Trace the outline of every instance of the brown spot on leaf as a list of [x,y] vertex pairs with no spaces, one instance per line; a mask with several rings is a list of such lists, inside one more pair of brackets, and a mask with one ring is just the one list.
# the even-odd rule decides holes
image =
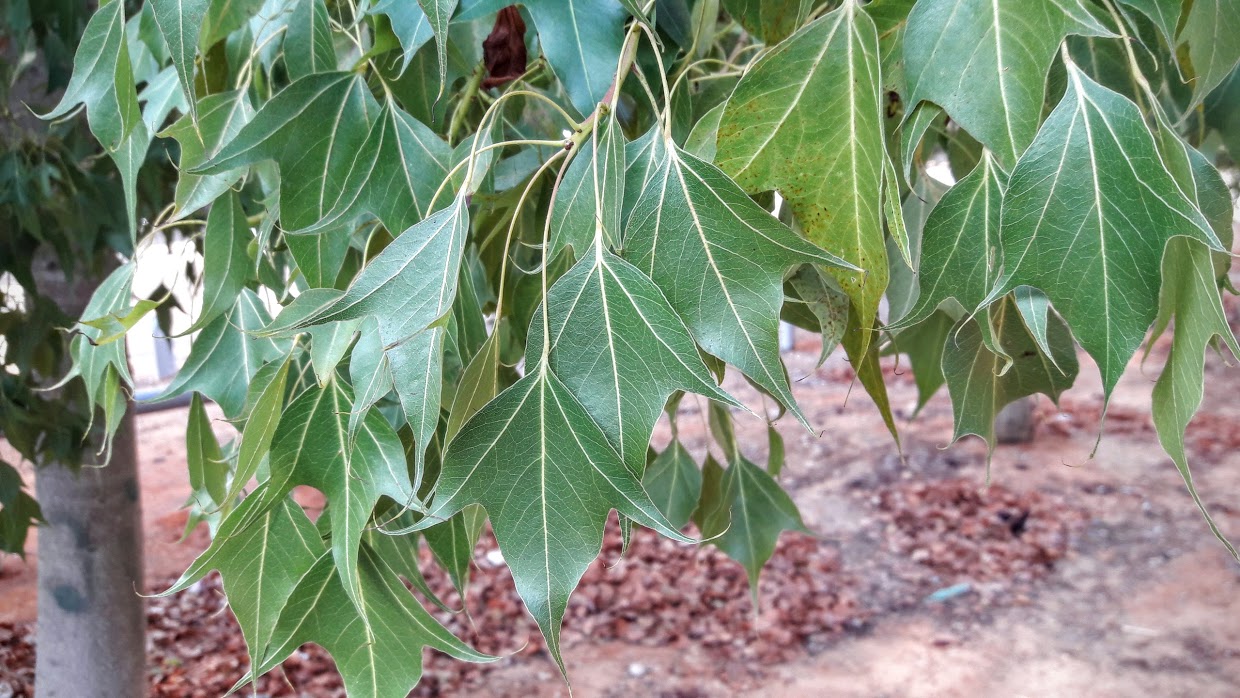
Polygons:
[[492,32],[483,42],[484,61],[488,74],[481,85],[485,88],[498,87],[519,77],[525,72],[527,64],[527,51],[524,39],[526,25],[515,5],[499,10]]

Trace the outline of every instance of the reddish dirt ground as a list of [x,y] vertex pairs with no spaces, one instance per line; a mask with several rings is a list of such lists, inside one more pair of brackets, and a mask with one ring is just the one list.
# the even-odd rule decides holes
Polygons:
[[[1235,696],[1240,667],[1240,567],[1212,537],[1155,437],[1149,418],[1149,392],[1168,345],[1157,344],[1144,373],[1134,366],[1114,396],[1101,448],[1091,460],[1102,396],[1096,370],[1084,356],[1081,379],[1057,409],[1043,400],[1035,442],[996,449],[987,490],[984,445],[973,439],[946,448],[951,429],[951,404],[940,393],[914,422],[906,420],[916,395],[910,379],[892,365],[891,394],[902,432],[902,456],[859,386],[849,393],[848,371],[838,353],[814,371],[817,348],[808,340],[787,356],[801,406],[822,436],[809,433],[787,418],[778,423],[788,451],[782,479],[817,537],[786,535],[761,587],[761,608],[754,614],[740,569],[711,552],[685,549],[643,534],[621,561],[613,537],[571,605],[564,636],[565,656],[576,696],[822,696],[1150,695]],[[468,669],[429,652],[422,695],[568,695],[529,623],[518,615],[509,577],[487,557],[484,542],[469,595],[474,626],[456,615],[447,622],[485,651],[514,654],[482,670]],[[219,695],[206,676],[227,685],[245,670],[236,633],[211,584],[152,607],[152,676],[160,696]],[[155,588],[178,574],[207,542],[201,529],[179,543],[185,520],[184,410],[139,417],[148,586]],[[1196,482],[1225,532],[1240,540],[1240,371],[1213,354],[1207,358],[1206,400],[1188,438]],[[21,694],[18,640],[34,614],[34,554],[25,561],[8,557],[0,568],[0,621],[13,621],[6,680]],[[306,649],[260,687],[269,695],[338,695],[340,689],[320,651]],[[766,428],[758,418],[737,415],[742,449],[764,463]],[[681,438],[698,454],[706,445],[702,420],[690,413],[682,419]],[[733,375],[726,386],[755,408],[762,399]],[[929,595],[960,583],[964,592],[936,601]],[[669,432],[660,424],[655,442],[665,443]]]

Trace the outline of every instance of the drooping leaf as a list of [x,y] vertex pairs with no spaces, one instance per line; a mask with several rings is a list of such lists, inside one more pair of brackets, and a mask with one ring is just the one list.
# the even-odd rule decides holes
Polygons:
[[[551,369],[598,424],[628,467],[640,478],[651,433],[668,397],[678,390],[695,392],[725,403],[740,405],[717,386],[703,362],[688,330],[656,285],[637,268],[603,249],[601,243],[590,246],[580,261],[549,289],[547,303]],[[533,319],[526,346],[526,365],[531,370],[541,362],[544,345],[542,307]]]
[[427,528],[423,533],[428,546],[441,566],[446,571],[462,601],[466,600],[474,551],[486,520],[486,514],[479,505],[469,505],[446,521]]
[[385,495],[402,504],[414,501],[401,441],[388,422],[376,411],[369,412],[350,443],[347,424],[353,393],[340,381],[334,380],[324,388],[313,387],[295,399],[283,413],[272,442],[270,461],[271,476],[265,485],[262,504],[256,506],[256,513],[261,513],[277,503],[296,485],[309,485],[322,492],[330,503],[325,514],[330,521],[332,534],[331,551],[346,592],[360,611],[364,607],[357,560],[363,531],[379,498]]
[[1055,53],[1066,36],[1073,34],[1092,36],[1113,36],[1111,32],[1093,15],[1083,0],[1039,0],[1031,2],[1010,2],[1003,0],[919,0],[910,14],[904,40],[908,101],[911,108],[924,100],[939,105],[970,134],[991,150],[1002,164],[1010,168],[1033,141],[1041,120],[1047,75]]
[[[99,345],[97,341],[105,331],[80,323],[75,329],[79,332],[70,343],[69,354],[72,362],[69,371],[53,388],[58,388],[76,377],[81,377],[84,385],[93,423],[95,409],[102,409],[105,417],[105,438],[100,450],[110,457],[112,437],[119,426],[125,407],[123,395],[118,399],[119,385],[133,386],[126,354],[125,342],[119,340]],[[99,284],[83,312],[83,318],[97,318],[113,315],[124,316],[127,312],[132,294],[131,290],[136,266],[131,262],[118,267]]]
[[624,198],[625,174],[625,143],[617,118],[608,118],[606,122],[596,127],[568,167],[556,193],[551,215],[549,242],[546,252],[547,258],[553,258],[563,246],[572,247],[576,257],[581,258],[593,244],[597,234],[601,234],[605,244],[616,245],[621,239],[621,205]]
[[880,352],[877,338],[882,327],[876,319],[871,326],[859,326],[856,312],[849,312],[846,329],[841,342],[850,363],[855,369],[857,379],[873,401],[898,448],[900,441],[879,359]]
[[824,274],[813,265],[802,265],[789,280],[798,297],[817,321],[818,329],[821,334],[821,347],[817,365],[821,366],[829,355],[838,347],[845,334],[848,323],[849,311],[849,299],[831,277]]
[[244,406],[248,384],[262,364],[279,359],[286,352],[282,343],[273,339],[252,336],[248,334],[261,329],[271,321],[261,301],[250,289],[243,289],[231,310],[212,321],[198,335],[183,366],[165,390],[151,401],[157,402],[193,389],[220,405],[227,418],[239,416]]
[[1000,376],[1007,359],[990,351],[983,341],[983,331],[978,322],[987,322],[986,317],[968,318],[949,334],[942,360],[942,368],[951,397],[955,422],[953,440],[968,434],[980,435],[993,450],[995,417],[1004,406],[1024,396],[1042,393],[1057,401],[1060,394],[1072,385],[1079,371],[1072,336],[1067,326],[1055,315],[1050,318],[1047,335],[1054,361],[1043,354],[1025,326],[1014,303],[1005,300],[997,308],[991,319],[995,338],[1011,358],[1011,366]]
[[294,589],[272,633],[271,642],[257,673],[261,674],[274,668],[307,641],[316,643],[332,654],[349,696],[361,696],[401,698],[409,693],[421,678],[423,649],[428,646],[458,659],[474,662],[486,662],[495,660],[470,648],[454,636],[427,612],[407,590],[389,566],[368,547],[363,547],[359,558],[359,573],[364,605],[359,608],[353,605],[329,554],[322,554]]
[[267,456],[283,411],[286,389],[291,363],[287,358],[275,368],[271,380],[262,385],[257,374],[250,387],[250,393],[255,394],[255,388],[261,388],[256,395],[242,431],[238,448],[237,466],[227,495],[222,501],[231,501],[237,498],[243,489],[258,472],[260,463]]
[[489,335],[479,350],[465,367],[452,403],[446,427],[445,442],[450,443],[467,421],[471,417],[498,394],[504,386],[500,385],[500,358],[499,325],[495,331]]
[[210,0],[153,0],[150,4],[156,22],[167,45],[176,74],[190,107],[191,118],[197,121],[197,115],[195,87],[195,58],[197,54],[199,38]]
[[416,443],[414,479],[416,484],[422,481],[424,465],[424,453],[439,423],[444,349],[445,325],[437,325],[418,332],[388,348],[386,352],[395,390],[399,399],[407,421],[413,430]]
[[349,366],[350,382],[355,392],[355,397],[349,421],[349,433],[351,439],[370,408],[393,389],[393,381],[390,365],[377,329],[377,322],[373,319],[367,319],[361,324],[358,339],[352,351]]
[[994,299],[1020,285],[1041,289],[1070,326],[1077,340],[1099,365],[1108,396],[1157,313],[1160,264],[1167,240],[1178,235],[1193,237],[1217,249],[1221,246],[1208,222],[1182,192],[1161,161],[1153,138],[1134,103],[1099,85],[1070,63],[1068,91],[1011,175],[1002,206],[1000,240],[1004,272],[987,300]]
[[[378,0],[370,10],[370,14],[385,14],[391,23],[392,31],[400,42],[403,52],[400,74],[405,72],[419,49],[435,36],[430,20],[419,4],[408,0]],[[440,50],[438,54],[442,57],[444,51]],[[445,79],[441,73],[441,82]]]
[[226,191],[243,173],[240,168],[214,175],[198,175],[190,172],[216,152],[224,144],[230,142],[254,115],[245,92],[231,91],[204,96],[197,104],[197,122],[191,117],[182,117],[158,135],[174,138],[180,146],[179,170],[174,200],[176,205],[171,220],[177,220],[210,203]]
[[282,227],[293,231],[309,228],[324,218],[340,198],[346,195],[345,186],[353,164],[381,110],[360,75],[353,73],[313,73],[281,90],[212,157],[191,170],[191,174],[218,175],[265,160],[274,160],[280,169],[280,206]]
[[123,0],[104,2],[91,17],[83,33],[75,55],[73,75],[57,107],[42,118],[53,119],[61,117],[80,106],[85,106],[90,130],[108,151],[117,151],[141,121],[141,116],[126,37]]
[[674,528],[682,528],[688,523],[699,499],[702,487],[702,474],[692,457],[679,441],[674,440],[646,469],[641,481],[654,503]]
[[942,360],[949,335],[956,322],[949,313],[939,310],[917,324],[899,331],[894,334],[889,353],[900,353],[908,355],[918,393],[918,399],[914,414],[919,413],[938,390],[945,382],[942,366]]
[[1208,94],[1224,81],[1240,61],[1240,15],[1234,3],[1229,0],[1194,0],[1187,5],[1187,13],[1178,37],[1177,50],[1181,55],[1182,62],[1186,52],[1193,97],[1189,107],[1194,107],[1202,102]]
[[730,463],[724,473],[721,485],[729,521],[728,529],[711,543],[744,567],[749,578],[750,590],[756,607],[760,571],[773,554],[780,532],[795,531],[808,533],[795,504],[769,473],[741,456]]
[[1153,420],[1160,442],[1177,467],[1191,496],[1205,517],[1211,529],[1234,556],[1240,558],[1240,554],[1224,536],[1196,490],[1189,467],[1184,441],[1185,430],[1201,405],[1203,394],[1204,366],[1203,354],[1214,337],[1220,336],[1234,357],[1240,358],[1240,350],[1221,304],[1210,250],[1199,242],[1177,237],[1169,243],[1162,265],[1164,280],[1161,298],[1161,316],[1175,317],[1174,339],[1165,366],[1154,387],[1151,401]]
[[970,312],[979,306],[993,286],[998,273],[992,250],[998,247],[1000,235],[1000,217],[1006,177],[988,154],[973,171],[946,192],[927,218],[922,233],[918,298],[912,310],[899,321],[898,326],[913,325],[927,317],[944,302],[953,299]]
[[1141,12],[1155,24],[1162,33],[1169,46],[1174,44],[1177,29],[1184,4],[1183,0],[1118,0],[1118,2]]
[[772,49],[748,69],[730,97],[719,127],[716,162],[749,193],[778,190],[790,205],[809,240],[865,271],[829,269],[851,299],[863,326],[871,325],[887,282],[887,261],[881,215],[884,147],[878,41],[874,23],[857,3],[850,2],[818,19]]
[[239,197],[231,191],[213,205],[208,216],[204,239],[203,306],[198,318],[185,333],[197,331],[224,313],[231,309],[249,277],[250,265],[247,249],[249,242],[253,239]]
[[[732,364],[776,397],[799,417],[778,352],[778,312],[783,300],[782,281],[786,270],[799,263],[816,263],[837,268],[849,268],[849,264],[803,240],[754,203],[742,190],[717,168],[686,153],[669,141],[664,145],[662,161],[656,164],[630,216],[625,234],[626,256],[664,292],[673,309],[684,319],[696,341],[709,353]],[[705,298],[718,299],[715,303],[703,302]]]
[[512,571],[518,592],[543,632],[550,654],[564,672],[559,646],[559,628],[572,590],[601,549],[604,524],[611,509],[670,538],[687,540],[673,529],[608,442],[606,436],[562,382],[545,365],[525,376],[476,413],[448,447],[433,504],[424,521],[442,521],[471,504],[481,504],[489,515],[497,541]]
[[417,0],[424,14],[427,18],[436,40],[436,47],[439,60],[439,83],[438,94],[441,98],[446,85],[448,58],[449,21],[457,8],[458,0]]
[[195,393],[191,400],[186,431],[186,456],[189,481],[192,492],[190,498],[199,510],[209,510],[224,504],[228,483],[229,468],[223,457],[219,443],[215,436],[200,395]]
[[210,545],[169,589],[158,595],[165,596],[185,590],[215,569],[220,572],[229,604],[245,639],[252,666],[256,666],[268,647],[285,604],[305,574],[324,552],[325,547],[313,525],[302,510],[290,497],[284,497],[266,511],[256,516],[252,513],[262,498],[260,489],[248,497],[221,524]]

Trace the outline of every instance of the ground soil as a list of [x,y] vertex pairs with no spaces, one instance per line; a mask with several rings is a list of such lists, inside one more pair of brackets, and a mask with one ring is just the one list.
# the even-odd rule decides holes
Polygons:
[[[1144,371],[1135,365],[1116,390],[1098,454],[1091,460],[1103,398],[1095,367],[1082,355],[1082,376],[1058,408],[1043,400],[1034,442],[995,450],[988,489],[985,445],[970,439],[949,447],[952,407],[941,393],[911,422],[916,389],[901,367],[886,365],[902,438],[899,449],[838,353],[816,370],[817,346],[806,335],[787,359],[802,409],[821,435],[809,433],[789,418],[778,422],[788,453],[782,479],[816,537],[787,533],[760,588],[761,606],[754,612],[741,570],[712,551],[680,547],[643,533],[622,560],[614,533],[570,608],[563,642],[575,696],[657,695],[662,696],[987,696],[991,695],[1232,696],[1240,690],[1240,567],[1211,535],[1158,443],[1149,419],[1149,394],[1168,345],[1157,343]],[[512,655],[480,671],[429,653],[421,694],[521,696],[569,694],[512,594],[511,582],[484,540],[469,593],[473,623],[444,615],[449,625],[483,649]],[[245,670],[244,653],[212,579],[172,600],[151,602],[152,694],[166,696],[217,695]],[[202,529],[181,540],[185,520],[184,409],[138,417],[148,586],[157,589],[180,572],[208,542]],[[1240,540],[1240,370],[1211,355],[1207,361],[1205,406],[1187,438],[1197,484],[1223,530]],[[0,577],[0,682],[20,696],[28,689],[37,554],[3,560]],[[259,687],[267,695],[336,696],[341,689],[321,651],[306,648]],[[737,416],[742,449],[756,462],[765,462],[766,428],[758,418]],[[699,454],[707,443],[701,417],[691,413],[681,419],[681,438]],[[761,397],[731,376],[726,387],[760,410]],[[447,581],[432,574],[431,582],[452,602]],[[669,438],[661,424],[655,442]]]

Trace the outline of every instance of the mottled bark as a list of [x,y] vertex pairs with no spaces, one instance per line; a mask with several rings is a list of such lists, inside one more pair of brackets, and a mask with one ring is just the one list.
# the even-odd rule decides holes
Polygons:
[[[88,696],[133,697],[145,695],[145,617],[142,597],[143,569],[141,514],[133,416],[129,410],[114,438],[111,462],[105,467],[84,467],[78,470],[59,464],[47,464],[35,470],[36,495],[47,523],[38,530],[38,593],[36,695],[40,698],[78,698]],[[74,318],[80,315],[92,289],[89,283],[66,283],[47,256],[34,264],[40,290]]]

